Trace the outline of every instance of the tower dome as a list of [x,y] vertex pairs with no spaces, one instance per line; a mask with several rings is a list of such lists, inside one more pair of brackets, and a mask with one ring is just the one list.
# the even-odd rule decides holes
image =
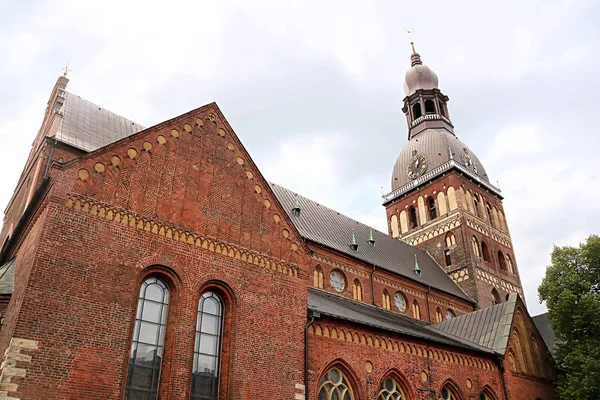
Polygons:
[[411,55],[411,68],[405,73],[404,91],[408,97],[420,89],[438,89],[438,77],[432,69],[422,63],[420,56],[420,54],[415,51],[413,45],[413,52]]

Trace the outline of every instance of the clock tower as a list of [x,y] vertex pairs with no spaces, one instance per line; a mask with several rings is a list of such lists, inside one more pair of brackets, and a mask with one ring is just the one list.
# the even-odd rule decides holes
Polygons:
[[449,114],[448,97],[439,90],[437,74],[423,63],[413,45],[410,69],[406,72],[404,88],[406,95],[403,109],[408,125],[408,141],[400,153],[393,168],[391,186],[393,191],[383,196],[389,231],[391,236],[429,252],[461,288],[478,303],[479,308],[505,301],[509,293],[523,294],[511,239],[503,208],[501,190],[492,184],[482,164],[473,151],[456,136]]

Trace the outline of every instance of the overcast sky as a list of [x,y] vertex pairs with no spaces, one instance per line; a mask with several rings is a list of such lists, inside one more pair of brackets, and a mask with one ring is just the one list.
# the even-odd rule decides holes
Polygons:
[[69,91],[148,127],[215,100],[267,179],[387,232],[380,190],[389,191],[392,167],[408,136],[402,108],[404,74],[409,65],[410,48],[405,28],[413,28],[417,48],[423,59],[439,76],[441,90],[450,97],[449,110],[457,135],[479,156],[493,183],[498,180],[531,315],[544,311],[536,296],[553,245],[576,245],[591,233],[600,233],[600,156],[597,121],[599,113],[600,2],[590,1],[488,1],[254,1],[144,1],[106,0],[93,2],[61,0],[46,2],[0,0],[0,158],[4,171],[0,176],[0,207],[4,207],[11,196],[43,116],[50,91],[66,62],[71,60]]

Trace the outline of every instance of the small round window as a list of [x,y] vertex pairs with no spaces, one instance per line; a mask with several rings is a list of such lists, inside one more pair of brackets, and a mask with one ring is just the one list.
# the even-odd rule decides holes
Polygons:
[[342,292],[344,290],[345,286],[345,280],[344,276],[341,272],[337,270],[333,270],[330,275],[330,283],[333,288],[338,292]]
[[400,312],[404,312],[406,309],[406,300],[402,294],[398,292],[397,292],[394,297],[395,302],[396,306]]

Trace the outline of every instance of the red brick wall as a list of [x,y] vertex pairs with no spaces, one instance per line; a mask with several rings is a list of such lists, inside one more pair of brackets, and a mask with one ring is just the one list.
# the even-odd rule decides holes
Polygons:
[[[450,349],[398,335],[394,335],[323,318],[316,321],[309,338],[310,359],[309,364],[309,399],[317,398],[318,382],[325,372],[333,365],[340,366],[343,371],[349,375],[357,399],[374,399],[383,379],[392,372],[404,379],[404,394],[410,399],[439,399],[442,386],[450,380],[459,391],[463,399],[473,397],[478,398],[481,389],[485,386],[490,388],[499,400],[504,398],[498,369],[492,358],[478,354]],[[366,365],[368,361],[373,367],[372,372],[368,372]],[[423,371],[427,374],[427,380],[423,381],[420,376]],[[471,380],[471,389],[467,385],[467,379]],[[365,344],[361,343],[365,335]]]

